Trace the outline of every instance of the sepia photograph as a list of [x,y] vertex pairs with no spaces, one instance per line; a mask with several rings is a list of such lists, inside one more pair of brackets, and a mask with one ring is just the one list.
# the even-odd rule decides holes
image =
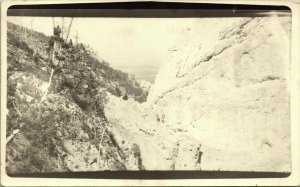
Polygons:
[[268,172],[290,174],[292,170],[291,147],[290,91],[291,33],[292,18],[290,9],[269,10],[262,7],[260,11],[240,9],[188,10],[144,10],[124,9],[113,17],[114,10],[81,9],[31,10],[19,8],[7,13],[7,79],[5,165],[6,173],[10,176],[26,174],[116,171],[148,171],[239,172]]

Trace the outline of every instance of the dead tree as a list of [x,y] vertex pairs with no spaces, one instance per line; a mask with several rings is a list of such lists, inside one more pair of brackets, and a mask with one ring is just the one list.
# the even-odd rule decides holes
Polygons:
[[70,32],[73,21],[73,17],[72,16],[71,21],[69,25],[69,27],[67,31],[66,41],[67,43],[68,39]]
[[78,31],[77,29],[75,39],[76,45],[78,45]]
[[64,17],[62,17],[62,38],[64,38]]
[[[60,47],[57,49],[58,46],[62,46],[57,44],[57,42],[60,42],[54,39],[53,50],[51,56],[51,60],[53,64],[54,67],[53,68],[52,66],[51,71],[48,83],[47,88],[43,95],[39,104],[41,104],[46,98],[48,93],[51,86],[51,83],[54,72],[54,68],[55,67],[58,66],[59,62],[60,61],[55,58],[55,52],[57,51],[59,54],[61,49]],[[71,18],[71,21],[68,28],[67,32],[66,41],[67,41],[70,31],[73,22],[73,18]],[[56,26],[54,18],[52,16],[53,28],[54,30]],[[61,23],[64,25],[64,22]],[[64,32],[62,29],[62,33]],[[62,35],[63,37],[63,34]]]

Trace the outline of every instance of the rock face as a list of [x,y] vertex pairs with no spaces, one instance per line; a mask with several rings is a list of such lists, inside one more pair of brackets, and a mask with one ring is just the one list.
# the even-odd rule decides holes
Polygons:
[[[176,139],[191,140],[201,145],[202,156],[201,163],[201,170],[267,171],[291,171],[290,140],[289,83],[290,43],[290,17],[257,17],[255,18],[205,18],[195,21],[194,26],[182,31],[181,36],[170,50],[165,63],[159,72],[154,85],[148,97],[148,101],[152,103],[158,115],[162,116],[162,126],[183,130]],[[188,160],[190,156],[179,151],[175,163],[179,163],[184,160]],[[187,163],[185,169],[195,169],[194,164]],[[191,150],[197,149],[195,143],[190,145]],[[178,166],[174,169],[184,169]],[[194,158],[191,162],[197,161]]]
[[[110,124],[108,129],[114,137],[116,144],[125,155],[127,159],[125,165],[128,170],[179,170],[196,169],[200,166],[197,165],[197,155],[200,142],[186,135],[187,131],[180,128],[170,126],[164,123],[163,120],[162,111],[159,111],[153,103],[143,103],[141,104],[131,99],[127,100],[123,100],[109,94],[109,101],[105,108],[105,114]],[[131,153],[127,151],[132,150]]]

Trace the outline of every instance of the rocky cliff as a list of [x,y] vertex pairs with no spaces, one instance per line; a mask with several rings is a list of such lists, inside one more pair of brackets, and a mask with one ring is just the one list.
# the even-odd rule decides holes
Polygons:
[[289,78],[290,17],[258,17],[256,18],[208,18],[198,19],[193,26],[182,30],[179,38],[170,49],[163,65],[150,92],[147,103],[140,105],[132,101],[123,101],[112,97],[106,107],[106,115],[108,119],[114,126],[112,132],[119,135],[119,142],[134,144],[139,147],[141,164],[147,170],[199,170],[262,171],[287,172],[291,170],[290,155]]
[[256,18],[207,18],[196,21],[193,27],[183,30],[181,36],[170,50],[164,65],[160,70],[155,82],[152,92],[148,95],[148,101],[152,102],[163,112],[164,124],[186,130],[185,135],[194,139],[201,144],[202,156],[201,168],[207,170],[217,170],[290,171],[290,147],[289,86],[290,38],[290,17],[258,17]]

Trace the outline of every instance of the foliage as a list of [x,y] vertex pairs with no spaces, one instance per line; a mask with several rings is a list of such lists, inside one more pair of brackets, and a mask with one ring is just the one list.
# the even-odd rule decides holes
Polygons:
[[21,41],[14,35],[10,33],[9,32],[7,37],[10,39],[10,43],[18,48],[23,50],[29,53],[29,54],[33,54],[33,49],[29,47],[27,43],[23,41]]
[[[53,65],[49,56],[53,53],[52,39],[40,33],[9,23],[8,28],[8,46],[7,107],[8,111],[7,120],[7,137],[12,136],[15,129],[20,131],[7,145],[7,173],[24,173],[65,171],[69,170],[64,158],[69,154],[65,145],[65,141],[78,142],[86,142],[100,151],[100,136],[104,135],[102,148],[107,150],[100,154],[114,167],[125,169],[118,157],[118,150],[105,130],[107,122],[104,112],[104,106],[107,101],[107,91],[121,97],[121,92],[116,89],[115,84],[125,87],[127,93],[122,98],[127,99],[132,97],[142,102],[145,101],[146,95],[136,82],[134,77],[130,77],[127,73],[111,68],[107,62],[99,60],[91,48],[82,44],[68,45],[63,41],[59,41],[62,47],[60,51],[55,52],[55,57],[59,62],[57,66]],[[54,74],[50,88],[46,89],[47,95],[46,100],[41,100],[46,91],[41,88],[47,84],[50,76],[50,68],[54,68]],[[105,166],[99,164],[100,168]]]

